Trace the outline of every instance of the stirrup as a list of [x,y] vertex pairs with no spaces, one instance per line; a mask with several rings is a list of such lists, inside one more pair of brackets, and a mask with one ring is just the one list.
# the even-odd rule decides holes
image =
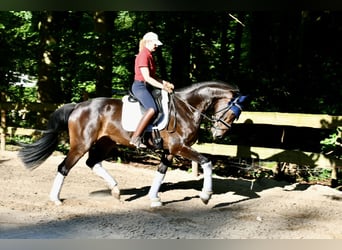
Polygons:
[[129,143],[132,145],[133,145],[137,148],[147,148],[147,146],[146,145],[142,143],[141,138],[140,136],[136,137],[132,137]]

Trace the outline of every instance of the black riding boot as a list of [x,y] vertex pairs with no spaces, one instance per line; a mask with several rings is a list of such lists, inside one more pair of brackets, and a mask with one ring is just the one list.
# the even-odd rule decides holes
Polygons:
[[144,131],[151,121],[155,114],[155,113],[154,109],[151,108],[147,110],[144,115],[141,119],[137,127],[135,132],[134,132],[130,141],[130,144],[133,145],[138,148],[146,148],[147,146],[141,142],[141,136]]

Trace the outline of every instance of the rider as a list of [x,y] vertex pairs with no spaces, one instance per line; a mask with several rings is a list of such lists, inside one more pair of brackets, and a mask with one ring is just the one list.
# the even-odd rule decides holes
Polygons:
[[138,148],[146,148],[146,145],[142,143],[141,138],[144,131],[155,115],[157,111],[157,107],[151,93],[152,86],[158,88],[163,89],[171,93],[174,88],[173,84],[164,80],[156,79],[155,75],[156,71],[156,67],[154,59],[151,53],[156,50],[158,46],[162,45],[158,38],[158,35],[152,32],[147,32],[140,41],[139,46],[139,52],[135,60],[135,65],[134,69],[135,73],[134,80],[132,87],[132,92],[144,107],[146,111],[144,115],[141,119],[137,127],[130,140],[130,144]]

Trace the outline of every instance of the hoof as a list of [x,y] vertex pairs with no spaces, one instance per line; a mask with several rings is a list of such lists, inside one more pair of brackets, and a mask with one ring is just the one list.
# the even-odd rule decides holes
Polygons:
[[200,196],[200,198],[205,205],[207,205],[211,197],[213,192],[209,191],[202,191],[199,196]]
[[160,199],[161,198],[153,198],[152,200],[151,198],[151,203],[150,207],[152,208],[161,207],[163,204]]
[[58,206],[62,205],[62,201],[58,199],[56,200],[57,199],[52,200],[51,198],[51,202],[52,202],[57,206]]
[[115,198],[119,200],[120,200],[120,190],[116,185],[111,191],[111,195]]

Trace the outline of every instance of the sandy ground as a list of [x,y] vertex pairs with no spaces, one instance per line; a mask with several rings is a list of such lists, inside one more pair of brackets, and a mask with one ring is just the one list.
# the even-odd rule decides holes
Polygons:
[[0,239],[106,239],[257,239],[342,239],[342,192],[322,185],[291,185],[287,183],[266,179],[255,181],[232,178],[213,177],[214,194],[208,205],[203,205],[198,196],[202,183],[202,178],[181,170],[169,170],[159,195],[165,203],[163,207],[152,209],[146,195],[155,173],[154,168],[141,168],[133,165],[104,162],[103,166],[114,176],[119,183],[122,193],[120,202],[112,197],[103,180],[93,174],[84,164],[85,157],[74,167],[65,181],[61,194],[63,205],[57,207],[47,199],[56,171],[57,165],[62,161],[63,156],[52,156],[42,166],[32,171],[26,170],[17,157],[17,152],[6,151],[0,153]]

